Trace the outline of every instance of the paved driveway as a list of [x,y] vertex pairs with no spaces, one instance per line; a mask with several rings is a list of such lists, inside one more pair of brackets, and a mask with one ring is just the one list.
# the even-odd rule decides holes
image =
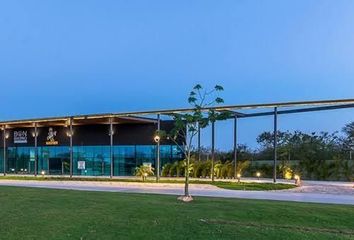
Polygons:
[[[303,187],[289,190],[273,191],[248,191],[228,190],[205,184],[190,184],[190,193],[194,196],[200,196],[249,199],[259,199],[304,202],[341,204],[354,205],[354,191],[352,183],[317,182],[304,182]],[[12,180],[0,180],[0,186],[9,186],[32,187],[44,188],[95,191],[121,192],[138,193],[168,194],[169,195],[183,195],[183,184],[130,183],[128,182],[101,182],[79,181],[34,181]]]

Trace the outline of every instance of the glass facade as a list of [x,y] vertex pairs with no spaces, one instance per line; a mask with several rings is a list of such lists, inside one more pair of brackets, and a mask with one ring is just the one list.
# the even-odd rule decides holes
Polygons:
[[132,175],[134,174],[134,170],[137,165],[137,161],[136,156],[137,156],[136,151],[137,147],[135,146],[130,146],[126,145],[128,146],[115,146],[113,151],[114,157],[114,175],[117,176],[123,176]]
[[[110,146],[73,146],[73,175],[82,176],[110,176],[111,169]],[[157,151],[156,145],[117,145],[113,147],[113,176],[129,176],[133,175],[136,167],[145,164],[150,164],[155,167]],[[67,146],[46,146],[44,147],[38,147],[38,174],[44,173],[51,175],[66,175],[70,174],[70,148]],[[35,164],[35,147],[8,147],[7,151],[6,172],[13,174],[34,174]],[[162,145],[160,148],[160,153],[161,169],[164,164],[183,158],[183,155],[176,145]],[[3,172],[3,149],[0,150],[0,172]]]
[[69,174],[70,172],[70,154],[69,147],[62,147],[52,146],[50,147],[38,147],[38,173],[41,173],[42,171],[46,174],[53,175],[60,175]]
[[[81,146],[79,147],[73,147],[73,174],[76,175],[99,176],[110,176],[110,146]],[[70,156],[69,159],[70,161]]]
[[6,166],[7,168],[7,172],[12,173],[25,174],[29,174],[34,173],[35,165],[35,149],[32,147],[23,147],[19,148],[13,147],[9,147],[11,148],[7,148],[7,162]]

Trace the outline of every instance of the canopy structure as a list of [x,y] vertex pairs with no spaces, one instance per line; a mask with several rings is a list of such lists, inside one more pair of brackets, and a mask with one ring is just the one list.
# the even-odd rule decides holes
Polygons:
[[[254,110],[265,110],[275,108],[285,108],[288,110],[280,111],[277,114],[284,114],[319,111],[349,108],[354,108],[354,99],[338,99],[336,100],[304,101],[288,102],[266,103],[255,104],[233,105],[203,108],[202,111],[207,111],[212,109],[216,111],[231,111],[241,118],[273,115],[274,111],[268,111],[257,113],[242,113],[239,111]],[[118,121],[141,121],[139,122],[147,121],[149,122],[157,120],[143,116],[156,114],[165,115],[180,113],[185,113],[193,111],[193,108],[179,108],[177,109],[166,109],[143,111],[113,113],[95,114],[54,117],[42,118],[24,119],[16,120],[0,121],[0,125],[10,127],[13,125],[21,125],[28,126],[34,123],[40,124],[60,122],[64,122],[71,118],[75,123],[83,122],[90,123],[104,121],[104,119],[114,118]],[[291,110],[287,109],[291,108]]]
[[[354,99],[338,99],[334,100],[304,101],[266,103],[254,104],[232,105],[202,108],[202,111],[206,112],[210,110],[214,110],[220,112],[227,111],[232,113],[230,118],[234,119],[234,135],[233,142],[235,177],[236,179],[237,153],[237,122],[238,118],[246,118],[268,116],[274,116],[274,137],[273,141],[274,149],[273,179],[275,183],[277,179],[276,171],[277,161],[277,137],[278,115],[323,111],[341,109],[354,108]],[[73,125],[108,124],[112,127],[112,124],[127,123],[156,123],[159,130],[160,124],[160,115],[170,116],[173,114],[193,112],[194,108],[180,108],[178,109],[170,109],[141,111],[114,113],[96,114],[54,117],[16,120],[0,121],[0,125],[3,131],[10,128],[29,127],[36,127],[62,125],[69,126],[71,130]],[[211,152],[212,162],[214,162],[215,154],[215,124],[212,122],[212,141]],[[198,137],[198,158],[200,158],[200,131]],[[147,117],[152,115],[158,116],[157,118]],[[160,176],[157,173],[157,178]]]

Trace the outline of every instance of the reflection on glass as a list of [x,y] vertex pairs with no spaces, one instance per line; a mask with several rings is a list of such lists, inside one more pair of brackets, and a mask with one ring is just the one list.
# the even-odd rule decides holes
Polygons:
[[[110,146],[73,146],[73,175],[86,176],[109,176],[111,167],[110,150]],[[157,151],[156,145],[122,145],[113,147],[113,172],[114,176],[132,176],[136,167],[148,162],[155,168],[155,164]],[[68,146],[44,146],[38,148],[38,160],[37,173],[44,171],[46,175],[66,175],[70,174],[70,151]],[[7,153],[6,172],[16,174],[33,174],[35,163],[35,147],[7,147]],[[183,153],[175,145],[161,145],[160,150],[161,167],[167,163],[182,159]],[[3,149],[0,149],[0,172],[3,172]]]

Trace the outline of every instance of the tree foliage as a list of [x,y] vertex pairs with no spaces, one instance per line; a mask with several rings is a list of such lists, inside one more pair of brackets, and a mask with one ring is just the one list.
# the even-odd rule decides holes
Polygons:
[[[189,196],[189,179],[190,163],[192,156],[193,144],[193,140],[200,130],[210,125],[210,123],[229,118],[229,113],[216,111],[216,110],[212,108],[225,102],[220,96],[220,93],[224,90],[222,86],[216,85],[213,89],[209,90],[204,89],[200,83],[194,86],[187,99],[192,108],[191,111],[184,113],[173,114],[172,117],[175,123],[174,128],[168,133],[161,131],[157,133],[161,137],[165,137],[175,142],[183,152],[185,157],[184,176],[185,174],[185,196]],[[185,139],[181,145],[177,140],[179,138]]]

